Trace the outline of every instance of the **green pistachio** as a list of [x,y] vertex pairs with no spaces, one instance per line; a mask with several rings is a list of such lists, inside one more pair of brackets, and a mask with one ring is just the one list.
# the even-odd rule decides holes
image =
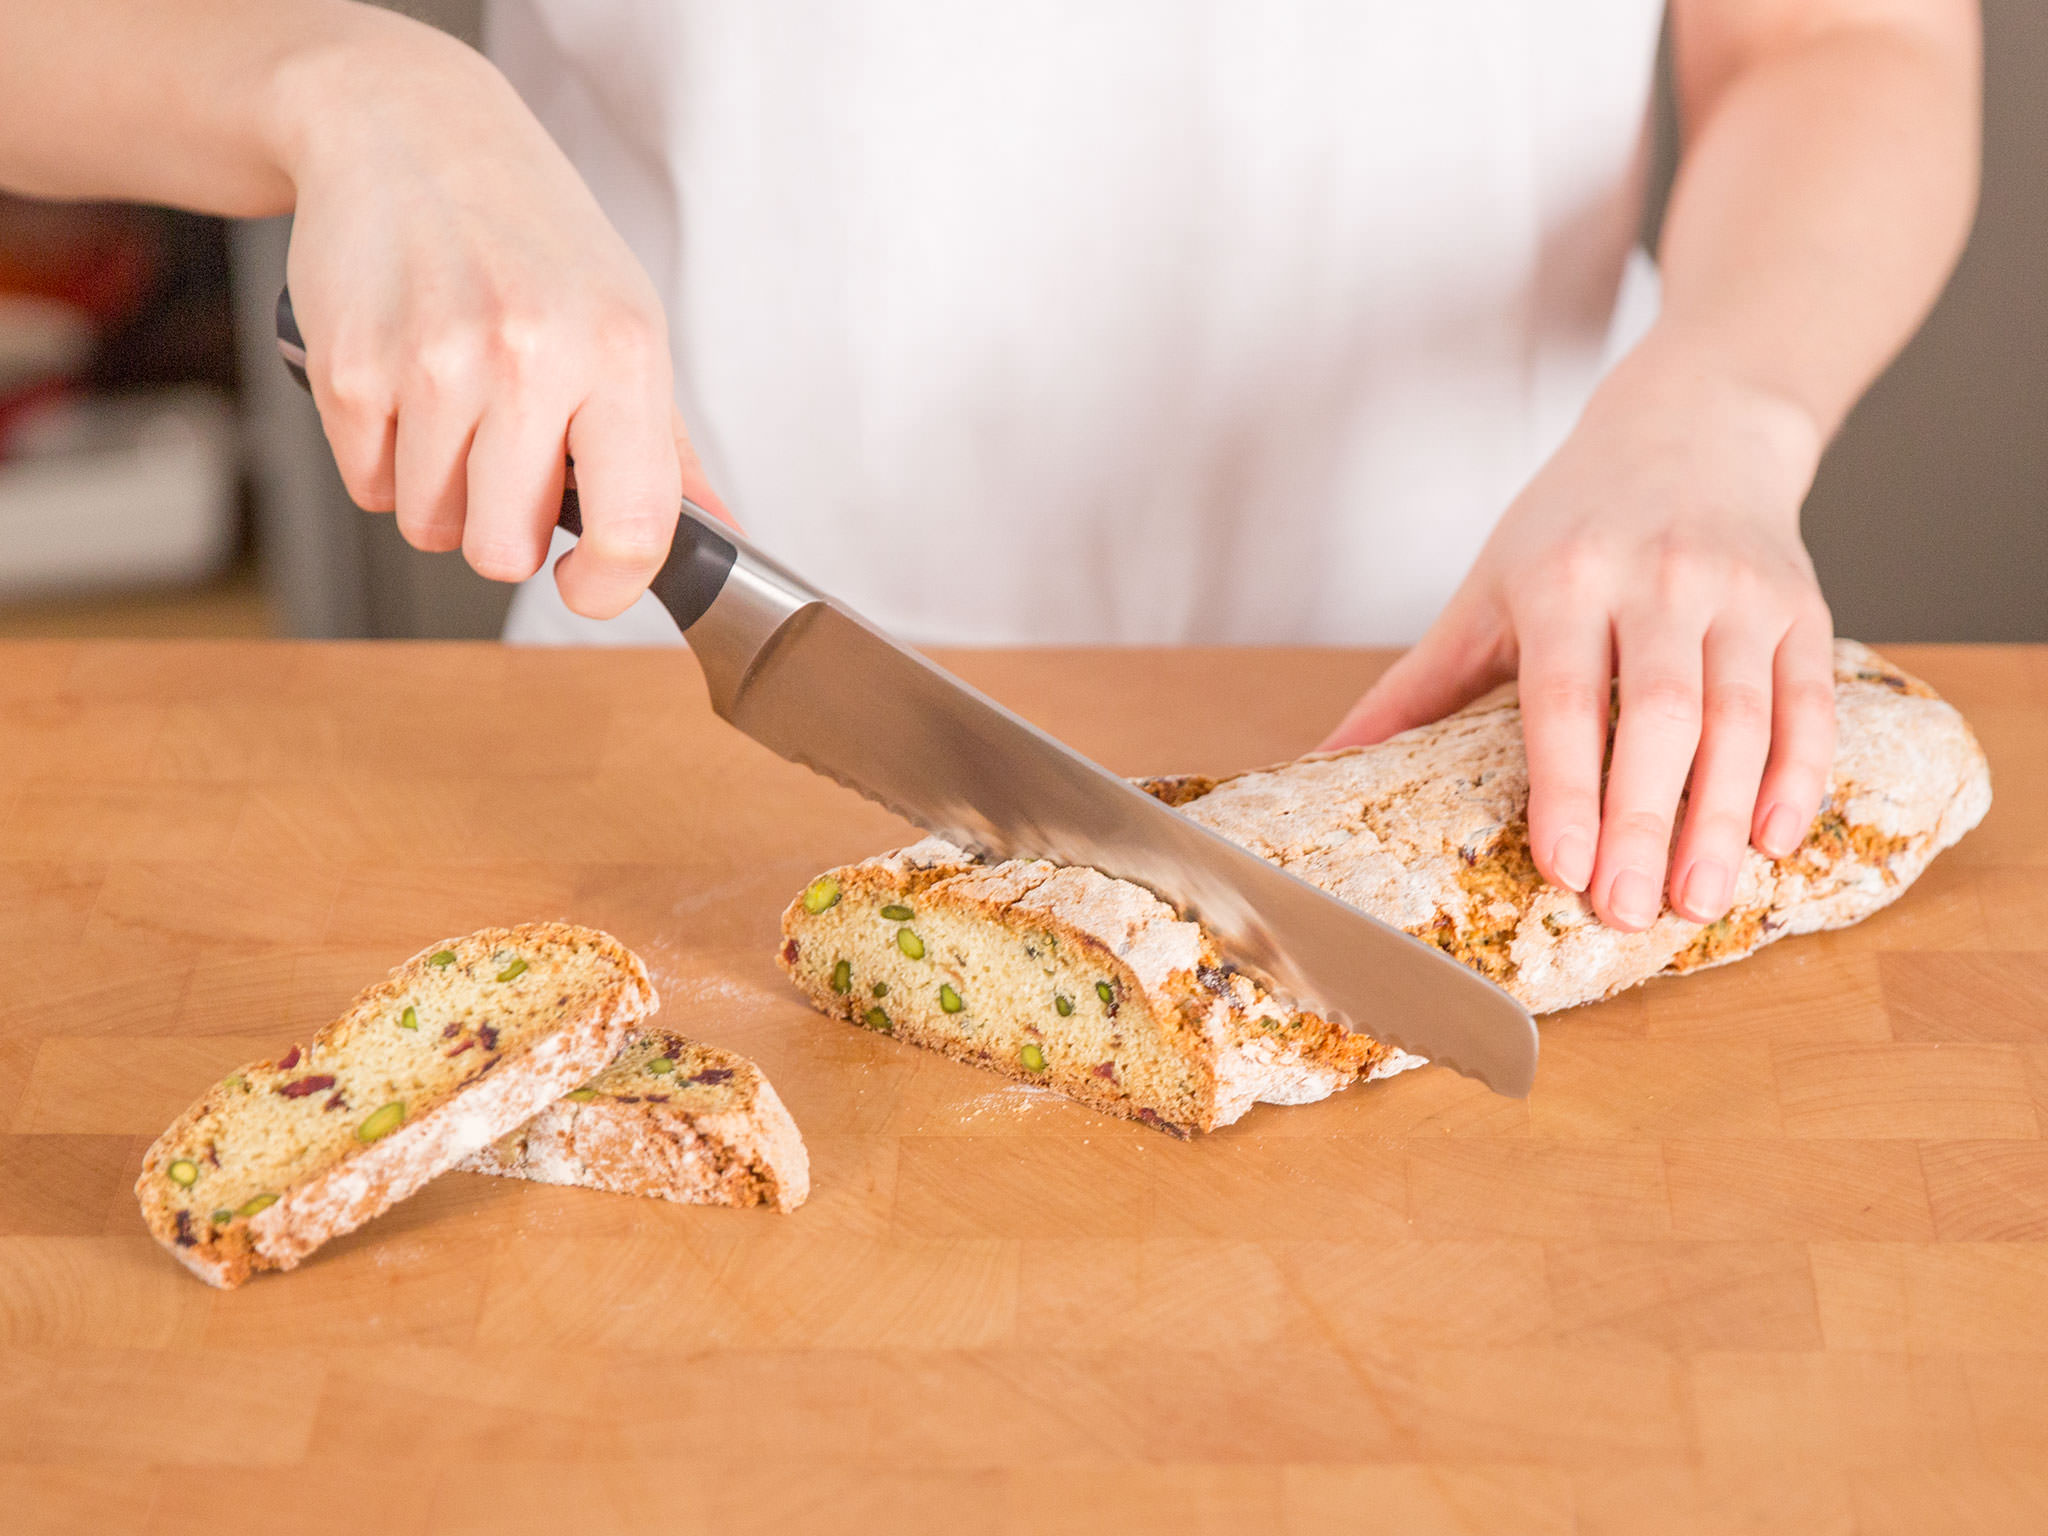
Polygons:
[[830,984],[834,991],[843,994],[850,990],[852,980],[850,962],[843,958],[837,962],[832,973]]
[[1113,1004],[1115,1000],[1115,994],[1111,983],[1104,981],[1098,981],[1095,985],[1095,990],[1102,1003],[1106,1006]]
[[964,1004],[960,994],[949,984],[942,984],[939,989],[939,999],[942,1010],[950,1015],[962,1011]]
[[566,1096],[569,1100],[577,1102],[589,1102],[597,1096],[595,1089],[588,1087],[582,1087],[571,1091]]
[[172,1160],[166,1170],[167,1176],[175,1183],[182,1187],[189,1188],[196,1183],[199,1173],[196,1163],[188,1159],[180,1159]]
[[877,998],[886,997],[889,989],[886,981],[876,981],[871,988],[872,995]]
[[869,1008],[864,1017],[867,1027],[882,1033],[890,1033],[893,1029],[893,1025],[888,1015],[880,1006]]
[[223,1081],[223,1088],[235,1090],[246,1090],[247,1086],[246,1079],[238,1073],[230,1076]]
[[401,1125],[405,1117],[405,1105],[403,1101],[392,1101],[374,1111],[357,1126],[355,1133],[357,1140],[366,1143],[375,1142],[394,1131]]
[[1043,1072],[1046,1068],[1046,1059],[1041,1048],[1036,1043],[1026,1043],[1019,1052],[1019,1060],[1026,1070],[1034,1073]]
[[672,1074],[675,1070],[675,1063],[672,1058],[664,1056],[652,1059],[647,1064],[647,1069],[651,1074],[662,1075]]
[[230,1209],[222,1208],[214,1211],[209,1219],[213,1225],[224,1225],[233,1219],[234,1214]]
[[1059,1016],[1066,1017],[1072,1014],[1074,1005],[1071,999],[1062,994],[1056,994],[1054,1000],[1054,1007]]
[[896,938],[897,946],[906,957],[915,960],[923,959],[926,947],[920,937],[907,927],[898,930]]
[[444,968],[454,962],[457,957],[454,951],[449,949],[443,949],[430,956],[427,963],[431,966],[438,968]]
[[417,1031],[419,1022],[415,1006],[409,1005],[404,1009],[399,1022],[399,1027],[408,1030]]
[[235,1215],[245,1217],[254,1216],[277,1202],[279,1197],[276,1193],[264,1192],[251,1197],[235,1210]]
[[880,910],[880,914],[883,918],[893,921],[908,921],[914,916],[913,911],[910,907],[900,904],[885,905]]
[[495,979],[499,982],[510,982],[525,972],[529,968],[523,958],[515,957],[497,975]]
[[803,893],[802,902],[805,911],[812,915],[818,915],[837,904],[841,897],[841,886],[837,879],[830,875],[823,875],[811,883]]

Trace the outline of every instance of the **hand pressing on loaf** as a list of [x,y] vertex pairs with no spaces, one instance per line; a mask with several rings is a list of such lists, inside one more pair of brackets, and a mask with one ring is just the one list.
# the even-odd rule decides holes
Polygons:
[[[1797,530],[1797,513],[1828,436],[1927,311],[1964,242],[1977,190],[1980,41],[1977,7],[1962,0],[1671,1],[1669,23],[1682,152],[1658,247],[1664,290],[1657,324],[1597,391],[1571,436],[1512,504],[1439,621],[1355,708],[1328,744],[1367,743],[1450,711],[1498,680],[1518,676],[1530,770],[1530,851],[1547,879],[1585,893],[1610,925],[1637,930],[1656,920],[1664,891],[1683,916],[1708,922],[1726,911],[1745,842],[1779,857],[1802,841],[1824,788],[1833,750],[1830,620]],[[1603,796],[1601,774],[1613,677],[1620,708]]]
[[575,459],[585,535],[555,570],[567,606],[593,618],[619,614],[660,569],[685,495],[722,516],[674,407],[666,321],[652,284],[570,164],[499,73],[471,48],[387,9],[324,0],[0,0],[0,184],[42,196],[140,199],[244,218],[296,213],[287,271],[315,400],[348,492],[367,510],[394,512],[406,540],[425,551],[461,548],[472,567],[495,580],[524,580],[542,565],[559,508],[566,454]]
[[[1440,619],[1355,707],[1325,747],[1368,743],[1440,717],[1506,678],[1518,677],[1530,774],[1530,846],[1538,867],[1552,883],[1587,893],[1604,921],[1634,931],[1656,920],[1668,882],[1671,906],[1690,919],[1709,922],[1727,911],[1745,844],[1780,857],[1803,839],[1822,796],[1833,747],[1831,621],[1797,530],[1797,511],[1819,453],[1818,433],[1792,406],[1715,380],[1667,376],[1647,356],[1632,360],[1600,394],[1575,433],[1512,504]],[[1614,692],[1619,702],[1603,799],[1602,776]],[[1675,849],[1671,833],[1691,777]]]

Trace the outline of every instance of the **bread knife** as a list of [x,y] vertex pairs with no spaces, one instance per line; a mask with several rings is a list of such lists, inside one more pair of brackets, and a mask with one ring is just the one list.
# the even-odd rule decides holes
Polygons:
[[[1539,1047],[1533,1018],[1514,997],[1445,954],[1233,843],[1074,751],[888,635],[750,544],[728,526],[685,499],[670,554],[649,588],[676,621],[700,664],[715,712],[771,750],[861,793],[933,834],[991,860],[1023,858],[1086,866],[1145,887],[1209,931],[1228,959],[1289,1004],[1449,1066],[1508,1096],[1528,1095]],[[276,308],[280,352],[297,380],[306,386],[305,351],[286,290]],[[572,467],[558,526],[579,537],[582,524]]]

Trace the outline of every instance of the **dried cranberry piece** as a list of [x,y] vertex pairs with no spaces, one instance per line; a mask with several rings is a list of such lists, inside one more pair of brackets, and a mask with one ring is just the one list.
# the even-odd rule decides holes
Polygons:
[[280,1087],[277,1091],[284,1096],[290,1098],[299,1098],[335,1087],[337,1079],[334,1075],[320,1074],[303,1077]]

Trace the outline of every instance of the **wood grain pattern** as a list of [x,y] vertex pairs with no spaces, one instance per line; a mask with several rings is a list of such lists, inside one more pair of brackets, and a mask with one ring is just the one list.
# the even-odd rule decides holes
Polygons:
[[[2048,652],[1906,647],[1895,653],[1970,713],[1992,755],[1998,801],[1986,823],[1875,921],[1549,1020],[1537,1092],[1519,1104],[1432,1069],[1183,1144],[811,1015],[772,967],[776,914],[811,872],[903,841],[892,818],[760,750],[711,719],[687,654],[239,643],[6,643],[0,653],[0,1497],[9,1531],[218,1532],[224,1501],[263,1528],[316,1532],[1231,1531],[1916,1533],[2048,1530]],[[674,1025],[759,1059],[808,1136],[816,1193],[797,1215],[683,1208],[454,1174],[293,1274],[208,1293],[148,1242],[128,1188],[144,1145],[218,1071],[304,1035],[429,937],[549,916],[608,926],[648,957]],[[978,683],[1122,771],[1227,771],[1306,748],[1385,660],[1345,652],[1039,652],[952,657]]]

